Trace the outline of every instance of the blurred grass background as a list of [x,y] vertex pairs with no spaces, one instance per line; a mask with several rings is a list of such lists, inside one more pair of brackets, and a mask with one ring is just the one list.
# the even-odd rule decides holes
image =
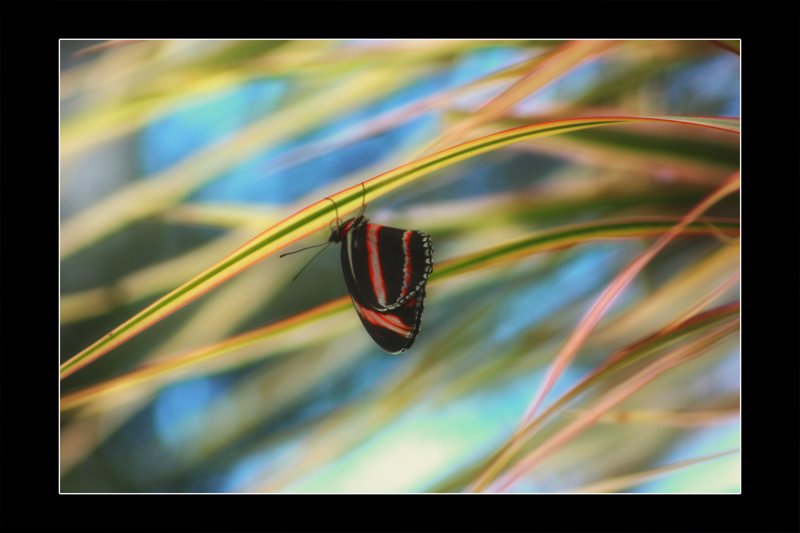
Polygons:
[[[61,41],[61,362],[65,361],[164,294],[216,262],[267,227],[323,197],[435,150],[517,125],[592,116],[654,116],[739,117],[739,44],[708,41],[632,41],[603,43],[552,41]],[[166,380],[146,379],[61,412],[61,491],[66,492],[416,492],[469,490],[495,452],[512,436],[554,357],[591,304],[624,266],[651,245],[653,238],[600,238],[479,268],[430,286],[421,331],[412,351],[391,357],[372,344],[351,307],[304,326],[243,346]],[[537,232],[620,219],[679,219],[739,168],[739,137],[705,128],[643,123],[582,131],[526,141],[463,161],[368,204],[367,216],[382,224],[425,231],[433,237],[438,263]],[[694,356],[637,391],[506,489],[513,492],[633,491],[638,492],[739,492],[739,341],[735,330],[703,344],[699,336],[713,336],[720,322],[708,322],[597,381],[548,419],[504,468],[509,469],[646,365],[683,346]],[[294,283],[289,281],[307,259],[270,257],[62,381],[62,397],[297,315],[346,294],[337,251],[330,248]],[[739,195],[729,195],[702,216],[714,230],[677,238],[652,260],[612,308],[548,395],[545,406],[570,390],[611,355],[687,317],[731,309],[738,303],[739,240],[720,225],[739,223]],[[312,244],[328,238],[320,231],[303,241]]]

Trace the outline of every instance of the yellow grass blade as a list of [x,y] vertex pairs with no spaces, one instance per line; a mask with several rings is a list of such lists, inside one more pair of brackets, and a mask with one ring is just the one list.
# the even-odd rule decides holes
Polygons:
[[564,493],[616,493],[652,480],[657,479],[684,469],[691,466],[711,461],[715,459],[739,453],[740,449],[732,449],[672,463],[648,470],[602,480],[586,485],[572,489],[565,490]]
[[313,97],[288,107],[253,124],[232,137],[208,147],[156,174],[141,179],[65,221],[61,228],[61,257],[66,257],[131,223],[161,212],[216,176],[277,142],[309,130],[337,114],[361,105],[392,88],[397,88],[411,78],[387,69],[379,69],[358,75],[319,93]]
[[722,326],[704,335],[700,338],[684,345],[663,356],[601,397],[586,411],[524,457],[486,490],[493,492],[507,490],[523,476],[529,473],[545,459],[600,419],[604,414],[661,375],[672,368],[700,356],[726,336],[738,330],[738,317]]
[[549,52],[531,65],[528,72],[500,94],[480,106],[477,110],[452,127],[424,151],[428,152],[454,143],[468,135],[476,127],[500,117],[515,104],[567,73],[586,61],[616,45],[617,41],[569,41]]
[[217,264],[211,267],[160,299],[61,365],[61,378],[66,377],[189,303],[238,273],[284,247],[315,231],[322,229],[334,221],[337,213],[343,215],[357,209],[361,205],[441,169],[467,159],[520,141],[572,131],[635,122],[665,122],[712,128],[735,133],[739,130],[731,126],[721,126],[710,119],[697,118],[683,119],[656,117],[605,117],[597,118],[572,119],[506,130],[461,144],[401,166],[362,183],[339,192],[298,212],[263,232]]
[[589,310],[554,359],[549,368],[543,384],[527,410],[520,425],[520,429],[533,418],[538,408],[561,374],[597,325],[604,314],[618,296],[640,271],[682,231],[684,227],[692,222],[710,207],[727,195],[739,190],[739,176],[738,172],[690,211],[673,230],[664,235],[642,254],[629,264],[603,292]]
[[[195,370],[197,365],[239,350],[248,348],[265,339],[275,335],[289,333],[300,327],[320,327],[315,322],[349,308],[349,298],[342,297],[300,314],[267,326],[185,354],[148,365],[130,373],[62,397],[61,409],[70,409],[111,393],[159,378],[158,382],[150,385],[160,385],[166,377],[171,381],[186,375],[185,370]],[[675,219],[626,219],[615,221],[594,222],[542,232],[438,264],[428,283],[434,285],[443,279],[481,268],[485,268],[535,253],[555,250],[598,239],[630,238],[658,235],[670,230]],[[685,229],[686,234],[707,234],[718,231],[734,233],[738,231],[736,225],[722,222],[697,223]],[[249,359],[236,358],[236,364],[241,364]],[[255,352],[263,357],[263,350]]]

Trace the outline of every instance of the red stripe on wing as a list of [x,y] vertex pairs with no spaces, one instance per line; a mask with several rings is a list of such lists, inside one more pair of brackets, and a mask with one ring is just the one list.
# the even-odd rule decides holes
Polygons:
[[354,301],[354,305],[361,316],[371,324],[384,328],[405,337],[410,337],[412,333],[410,327],[403,323],[401,319],[395,315],[383,313],[379,313],[361,305]]

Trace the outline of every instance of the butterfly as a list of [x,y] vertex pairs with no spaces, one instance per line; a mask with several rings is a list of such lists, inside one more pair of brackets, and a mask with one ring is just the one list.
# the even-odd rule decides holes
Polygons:
[[341,266],[346,286],[355,309],[366,331],[384,351],[394,354],[405,351],[413,345],[419,331],[426,292],[426,284],[433,268],[433,248],[430,236],[420,231],[399,229],[372,223],[363,216],[364,205],[356,216],[337,224],[333,229],[326,245],[333,243],[341,244]]

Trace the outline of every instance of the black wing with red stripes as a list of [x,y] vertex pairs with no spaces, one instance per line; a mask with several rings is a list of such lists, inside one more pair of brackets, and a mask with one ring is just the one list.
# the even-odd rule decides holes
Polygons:
[[398,229],[371,223],[363,216],[343,222],[330,238],[334,241],[342,241],[341,261],[345,281],[357,312],[368,333],[388,353],[398,353],[409,348],[413,343],[419,330],[425,295],[425,285],[433,267],[431,238],[426,234],[418,231]]

